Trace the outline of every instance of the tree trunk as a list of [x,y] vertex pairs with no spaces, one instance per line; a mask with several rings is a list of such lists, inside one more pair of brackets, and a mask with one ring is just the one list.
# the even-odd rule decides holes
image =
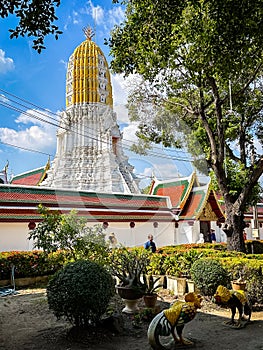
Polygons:
[[226,206],[226,221],[222,228],[224,228],[223,229],[227,236],[227,249],[232,251],[233,250],[242,252],[246,252],[244,240],[243,235],[243,231],[245,226],[244,221],[244,216],[240,210],[237,214],[237,211],[235,207],[232,203],[227,205]]

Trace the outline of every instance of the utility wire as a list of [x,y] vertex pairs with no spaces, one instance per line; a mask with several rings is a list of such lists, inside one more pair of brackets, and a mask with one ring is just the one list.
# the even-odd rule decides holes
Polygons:
[[[33,103],[17,96],[4,90],[0,88],[0,91],[15,98],[16,99],[21,101],[25,103],[38,109],[37,113],[42,115],[48,118],[50,118],[56,122],[58,122],[58,119],[59,115],[47,109]],[[9,98],[6,98],[10,101],[20,105],[21,106],[27,109],[31,107],[19,103]],[[178,150],[173,149],[169,149],[169,152],[185,153],[185,151],[177,149]],[[132,144],[135,142],[126,139],[122,139],[122,141],[124,141]],[[152,147],[158,149],[159,151],[160,147],[154,146]],[[57,118],[52,118],[50,115],[50,114],[55,116]],[[38,110],[41,110],[45,112],[44,114]],[[4,99],[5,98],[7,97],[3,95]],[[25,112],[21,111],[23,112],[21,113],[27,113]],[[33,117],[31,114],[29,115]]]
[[[0,105],[18,112],[40,121],[56,127],[64,129],[64,130],[74,132],[74,133],[96,141],[98,141],[98,138],[85,134],[79,132],[74,130],[74,128],[69,128],[61,126],[57,123],[54,123],[46,120],[38,116],[11,105],[5,102],[0,101]],[[182,157],[178,157],[167,155],[152,151],[149,151],[147,155],[154,156],[165,159],[175,160],[189,162],[193,161],[192,159],[188,158],[189,159]],[[130,151],[130,148],[122,143],[122,148],[127,150]],[[106,142],[106,141],[101,140],[101,142],[107,143]],[[39,112],[36,113],[39,114]]]
[[[57,118],[53,118],[49,115],[40,111],[36,111],[37,115],[30,113],[3,101],[0,101],[0,105],[13,110],[17,112],[22,113],[32,118],[34,118],[42,122],[56,127],[61,128],[67,131],[70,131],[85,137],[98,141],[98,138],[85,134],[79,132],[70,127],[66,127],[59,125]],[[161,158],[175,160],[188,162],[192,162],[194,159],[177,156],[178,157],[167,155],[161,154],[155,151],[149,150],[147,155],[156,156]],[[57,114],[56,114],[34,104],[18,97],[10,93],[9,93],[2,89],[0,89],[3,92],[19,100],[27,103],[32,106],[54,115],[57,117]],[[29,109],[29,107],[22,104],[18,102],[4,96],[7,100],[12,102],[16,104],[21,107]],[[134,143],[128,140],[122,139],[122,148],[130,151],[130,147],[124,143],[127,142]],[[45,118],[50,119],[55,122],[51,122],[38,116],[39,114]],[[107,142],[102,140],[102,142]],[[171,152],[171,150],[168,151]],[[179,151],[182,152],[184,151]]]
[[41,154],[54,157],[54,155],[52,154],[40,151],[31,149],[29,148],[19,146],[11,144],[11,143],[4,142],[0,140],[0,143],[5,145],[20,149],[26,150],[27,151]]
[[[48,114],[40,112],[41,111],[36,111],[38,115],[39,114],[47,118],[49,118],[56,122],[56,124],[49,123],[49,122],[39,118],[33,115],[22,110],[16,110],[27,115],[33,118],[35,118],[43,122],[45,122],[54,126],[60,127],[57,120],[58,116],[57,114],[50,111],[30,102],[16,96],[0,88],[0,91],[4,92],[4,93],[16,98],[17,99],[37,108],[42,110],[48,113]],[[62,127],[63,128],[67,131],[72,131],[82,136],[87,137],[88,137],[97,141],[98,141],[98,139],[94,137],[92,137],[88,135],[84,135],[78,132],[73,130],[75,129]],[[125,145],[126,142],[133,144],[133,141],[125,140],[127,139],[122,139],[122,143],[123,147],[127,149],[128,145]],[[7,98],[8,100],[21,106],[27,109],[29,108],[29,107],[19,103],[9,98]],[[191,161],[191,159],[185,159],[185,156],[184,158],[176,157],[177,160]],[[175,152],[179,153],[180,152],[185,152],[181,150],[169,150],[169,152]],[[155,151],[148,151],[154,155],[158,155],[158,153],[154,153],[153,152]],[[6,104],[6,107],[8,108],[9,105],[11,109],[15,109],[10,105]],[[49,115],[51,114],[57,117],[53,118]],[[161,148],[156,147],[152,147],[158,150]],[[89,129],[91,128],[86,128]]]

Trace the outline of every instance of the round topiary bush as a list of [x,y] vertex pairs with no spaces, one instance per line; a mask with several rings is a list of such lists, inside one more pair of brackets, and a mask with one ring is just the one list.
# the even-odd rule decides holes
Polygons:
[[216,260],[205,258],[195,261],[193,264],[190,271],[192,280],[194,281],[196,285],[198,290],[204,295],[210,296],[214,295],[218,285],[229,286],[230,282],[230,278],[228,273],[226,269],[222,266],[220,262]]
[[110,299],[114,294],[114,282],[112,277],[108,271],[103,267],[92,261],[77,261],[66,265],[66,266],[55,274],[49,282],[47,288],[47,296],[49,307],[54,313],[57,318],[66,317],[66,319],[78,327],[92,325],[96,325],[97,323],[105,312],[109,303]]

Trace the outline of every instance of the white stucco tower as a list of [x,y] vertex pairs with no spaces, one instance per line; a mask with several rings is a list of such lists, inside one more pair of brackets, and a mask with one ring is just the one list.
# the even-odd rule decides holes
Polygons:
[[90,28],[84,28],[86,40],[80,44],[69,58],[66,81],[66,109],[61,116],[60,126],[57,132],[57,150],[46,180],[40,185],[61,188],[67,188],[79,190],[87,190],[105,192],[140,193],[135,177],[132,172],[133,168],[128,162],[128,158],[124,155],[122,147],[122,137],[116,119],[116,115],[113,111],[112,89],[107,61],[100,48],[91,40],[92,32]]

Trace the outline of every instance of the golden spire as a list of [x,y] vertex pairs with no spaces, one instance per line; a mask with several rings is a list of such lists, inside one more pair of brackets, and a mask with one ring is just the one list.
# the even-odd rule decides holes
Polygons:
[[85,28],[84,26],[83,31],[87,39],[88,40],[90,41],[91,39],[95,34],[90,26],[86,27]]

